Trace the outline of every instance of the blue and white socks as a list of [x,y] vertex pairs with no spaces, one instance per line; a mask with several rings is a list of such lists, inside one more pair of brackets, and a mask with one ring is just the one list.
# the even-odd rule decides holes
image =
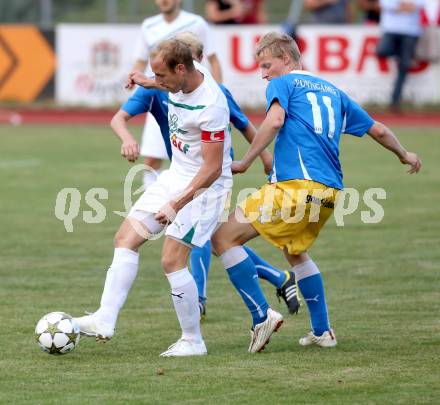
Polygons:
[[245,304],[251,313],[254,325],[265,321],[267,317],[267,311],[269,307],[262,290],[259,284],[257,271],[253,262],[242,246],[236,246],[225,251],[220,257],[225,268],[232,283],[241,296]]
[[206,290],[210,265],[211,257],[211,242],[209,241],[202,247],[193,247],[190,256],[190,264],[192,273],[197,286],[199,300],[205,303],[206,301],[207,294]]
[[293,267],[292,270],[295,274],[296,280],[299,288],[307,305],[310,314],[312,330],[315,336],[321,336],[326,331],[330,329],[327,306],[326,302],[323,282],[321,274],[317,266],[312,260],[309,260]]
[[273,285],[277,288],[281,288],[285,282],[287,278],[286,272],[280,270],[274,267],[259,256],[250,248],[244,245],[243,247],[255,265],[259,278],[264,279]]
[[[190,259],[191,270],[197,286],[200,301],[204,302],[205,304],[207,295],[206,290],[211,259],[211,243],[209,240],[202,248],[194,247],[191,252]],[[255,265],[257,271],[258,277],[267,281],[277,288],[281,288],[284,284],[287,278],[286,272],[276,268],[264,260],[259,256],[250,248],[246,246],[242,246]]]

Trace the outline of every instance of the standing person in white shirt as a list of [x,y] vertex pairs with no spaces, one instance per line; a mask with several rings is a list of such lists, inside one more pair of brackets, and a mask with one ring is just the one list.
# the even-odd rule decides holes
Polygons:
[[421,18],[421,11],[425,5],[425,0],[380,0],[381,15],[380,16],[380,26],[382,30],[382,36],[377,46],[377,54],[381,57],[395,56],[397,60],[397,68],[398,72],[391,98],[390,109],[395,112],[400,112],[401,97],[403,86],[413,58],[418,39],[422,33]]
[[[181,10],[181,0],[154,0],[161,13],[145,19],[141,27],[140,34],[135,49],[135,57],[136,61],[132,70],[137,70],[142,72],[146,71],[146,75],[152,77],[153,73],[149,65],[149,60],[150,54],[162,40],[169,39],[178,32],[189,31],[195,34],[202,43],[204,47],[204,51],[211,68],[212,75],[219,84],[222,80],[221,67],[212,42],[210,29],[208,24],[201,16]],[[148,113],[143,133],[141,147],[141,154],[144,158],[145,165],[155,170],[159,170],[163,160],[169,160],[161,134],[159,126],[151,113]],[[150,170],[144,171],[144,186],[146,187],[154,181],[156,174]]]
[[[172,160],[170,169],[162,172],[154,183],[149,186],[133,207],[116,234],[114,241],[115,249],[113,261],[107,273],[99,309],[93,314],[77,318],[82,334],[95,337],[99,340],[108,340],[113,336],[117,318],[137,274],[139,258],[138,250],[146,241],[165,231],[165,238],[162,253],[162,266],[170,285],[173,302],[182,331],[181,338],[160,355],[165,357],[203,355],[208,353],[200,331],[200,318],[197,286],[187,266],[189,254],[193,246],[201,247],[210,239],[222,216],[232,187],[231,160],[230,154],[231,140],[229,129],[229,111],[226,99],[219,86],[208,72],[203,74],[195,68],[190,47],[176,39],[160,43],[151,64],[157,84],[169,91],[168,119],[172,149]],[[135,138],[127,131],[116,132],[122,142],[121,154],[130,161],[135,161],[139,155],[139,146]]]

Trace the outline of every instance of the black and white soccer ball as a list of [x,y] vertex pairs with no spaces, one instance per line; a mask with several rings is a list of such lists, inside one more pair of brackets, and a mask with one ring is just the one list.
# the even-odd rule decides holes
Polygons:
[[37,324],[35,330],[36,340],[40,348],[45,352],[51,354],[65,354],[70,352],[78,345],[80,338],[80,330],[79,326],[71,316],[62,312],[52,312],[42,317]]

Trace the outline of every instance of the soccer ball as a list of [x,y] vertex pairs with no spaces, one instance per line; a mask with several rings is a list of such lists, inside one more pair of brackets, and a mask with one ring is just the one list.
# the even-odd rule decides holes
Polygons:
[[45,352],[51,354],[65,354],[70,352],[75,348],[79,341],[80,337],[80,329],[78,325],[71,316],[62,312],[52,312],[42,317],[37,324],[35,330],[36,341],[41,349]]

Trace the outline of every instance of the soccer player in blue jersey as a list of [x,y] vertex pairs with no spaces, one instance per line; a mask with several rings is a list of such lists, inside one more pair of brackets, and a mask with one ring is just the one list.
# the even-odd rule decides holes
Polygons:
[[[123,133],[128,130],[126,124],[132,117],[150,111],[159,125],[164,143],[169,157],[171,160],[171,148],[168,124],[168,92],[157,89],[138,87],[135,92],[114,116],[111,123],[113,130],[117,133]],[[246,245],[244,248],[252,259],[258,271],[258,276],[266,280],[276,287],[278,296],[284,300],[290,313],[298,313],[299,304],[294,273],[279,270],[262,259]],[[202,319],[206,316],[206,289],[211,256],[211,243],[207,242],[202,248],[193,247],[190,257],[191,269],[198,289],[200,310]],[[242,133],[250,144],[255,136],[256,131],[253,125],[242,111],[227,88],[221,84],[219,85],[227,100],[232,124]],[[187,44],[191,48],[195,61],[201,61],[203,57],[203,45],[192,33],[184,32],[175,37]],[[260,155],[267,175],[272,167],[272,155],[265,150]]]
[[328,82],[302,70],[299,50],[294,40],[287,35],[273,32],[263,35],[255,51],[263,79],[270,81],[266,92],[267,104],[267,115],[249,149],[241,161],[233,162],[232,170],[236,173],[244,173],[259,153],[275,139],[273,166],[268,183],[240,204],[213,236],[212,241],[214,250],[219,254],[233,284],[240,293],[253,318],[252,338],[249,351],[258,351],[255,347],[264,348],[271,335],[279,326],[279,319],[270,309],[256,278],[253,284],[249,284],[249,274],[256,274],[255,267],[242,245],[259,235],[282,250],[296,277],[297,283],[307,305],[311,320],[311,331],[298,342],[303,346],[312,345],[331,347],[336,345],[336,337],[330,326],[322,278],[319,269],[307,253],[328,218],[332,214],[337,193],[343,188],[341,166],[339,160],[339,143],[341,134],[345,133],[360,137],[367,133],[381,145],[395,154],[402,164],[410,165],[409,173],[417,173],[422,165],[417,155],[405,150],[391,130],[381,123],[373,121],[369,115],[342,91]]

